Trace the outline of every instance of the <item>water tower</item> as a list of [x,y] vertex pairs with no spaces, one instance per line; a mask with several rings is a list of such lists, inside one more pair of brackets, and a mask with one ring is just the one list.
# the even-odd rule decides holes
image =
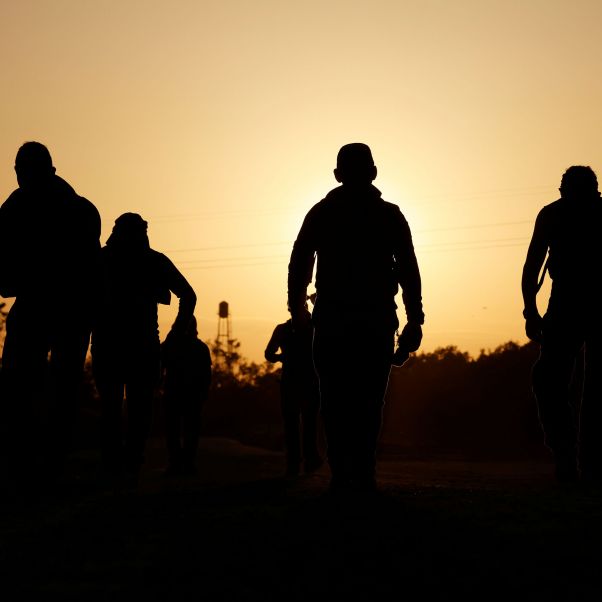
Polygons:
[[229,310],[229,304],[225,301],[219,302],[218,311],[218,320],[217,343],[221,348],[226,350],[229,355],[233,352],[231,330],[231,318]]

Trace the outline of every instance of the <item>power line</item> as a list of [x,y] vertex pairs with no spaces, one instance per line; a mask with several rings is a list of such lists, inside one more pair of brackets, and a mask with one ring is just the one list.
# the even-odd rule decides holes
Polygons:
[[[471,224],[460,226],[453,226],[416,230],[413,233],[414,236],[422,234],[426,234],[435,232],[454,231],[469,229],[474,229],[500,227],[505,227],[519,225],[531,224],[533,220],[520,220],[522,221],[502,222],[497,222],[482,224]],[[204,247],[177,249],[168,249],[163,252],[167,253],[198,252],[218,250],[248,248],[268,246],[278,246],[287,245],[292,246],[293,241],[280,241],[278,242],[252,243],[229,245],[210,246]]]
[[196,252],[217,250],[232,249],[256,247],[288,245],[292,245],[291,241],[284,241],[280,242],[254,243],[245,244],[227,245],[182,249],[172,249],[164,251],[166,253],[189,252]]
[[507,238],[490,240],[486,239],[484,240],[462,241],[453,241],[445,242],[431,243],[416,245],[416,248],[422,248],[437,247],[453,245],[468,245],[497,243],[520,242],[528,242],[529,239],[525,237],[515,237],[511,238]]
[[219,261],[234,261],[257,260],[274,259],[285,258],[289,255],[274,256],[276,255],[268,255],[266,256],[240,257],[215,258],[201,259],[185,260],[177,262],[179,265],[190,264],[203,263]]
[[[480,199],[489,200],[496,198],[521,197],[549,193],[553,187],[547,186],[538,186],[529,188],[511,188],[460,194],[425,195],[421,197],[409,197],[403,200],[403,205],[425,202],[431,204],[433,201],[447,203],[455,201],[472,201]],[[185,221],[194,221],[204,219],[214,219],[251,216],[271,215],[307,212],[307,206],[290,206],[286,207],[275,207],[257,210],[236,210],[212,212],[197,212],[177,214],[169,214],[150,216],[149,221],[156,223],[167,223]]]
[[[178,262],[187,270],[251,267],[270,265],[282,265],[283,260],[288,260],[290,255],[263,256],[244,258],[239,257],[235,258],[226,258],[199,260],[193,260],[185,262]],[[433,253],[465,251],[475,251],[495,249],[504,249],[516,247],[525,247],[528,239],[512,238],[507,239],[500,239],[490,242],[496,244],[488,244],[490,241],[468,241],[464,242],[460,241],[449,243],[448,244],[457,246],[449,246],[445,248],[435,248],[446,243],[441,243],[438,245],[428,245],[417,247],[422,253]],[[237,261],[243,263],[223,263],[229,261]]]
[[532,224],[533,220],[519,220],[521,221],[491,223],[485,224],[475,224],[460,226],[452,226],[419,230],[414,231],[414,234],[430,233],[444,231],[451,231],[467,229],[489,228],[494,227],[502,227],[518,225]]

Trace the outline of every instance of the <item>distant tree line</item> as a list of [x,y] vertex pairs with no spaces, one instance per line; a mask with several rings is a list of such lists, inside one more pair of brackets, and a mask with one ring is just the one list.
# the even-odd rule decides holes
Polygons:
[[392,371],[385,413],[385,425],[382,440],[384,446],[400,448],[411,454],[431,453],[454,454],[487,458],[527,456],[544,452],[543,438],[531,389],[531,369],[538,356],[538,345],[531,343],[522,346],[509,341],[492,351],[484,352],[474,358],[452,346],[437,349],[430,353],[421,353],[410,359],[406,365]]
[[[483,351],[475,358],[453,346],[439,348],[432,352],[415,354],[403,367],[392,369],[385,407],[381,451],[393,451],[409,456],[442,455],[478,459],[511,458],[547,456],[531,387],[531,369],[538,355],[538,346],[532,343],[524,345],[508,342],[491,351]],[[256,364],[238,356],[230,367],[223,363],[214,365],[214,381],[211,394],[203,415],[203,430],[206,435],[232,436],[246,443],[280,450],[283,446],[279,394],[280,369],[266,363]]]

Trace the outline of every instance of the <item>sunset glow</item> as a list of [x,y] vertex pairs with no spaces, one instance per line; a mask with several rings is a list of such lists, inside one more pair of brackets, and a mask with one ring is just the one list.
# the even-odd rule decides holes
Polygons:
[[[0,12],[1,87],[0,188],[5,199],[16,186],[13,168],[17,148],[28,139],[47,144],[59,174],[96,205],[102,217],[102,243],[106,241],[116,217],[129,210],[148,219],[151,245],[172,259],[196,289],[200,337],[216,337],[218,302],[229,301],[234,335],[242,343],[242,354],[259,362],[274,326],[286,319],[286,272],[292,244],[306,211],[336,185],[332,172],[337,151],[344,143],[360,141],[370,145],[380,174],[375,183],[386,200],[397,203],[410,223],[422,276],[425,319],[423,350],[451,344],[474,354],[509,340],[524,342],[520,275],[535,216],[542,206],[556,199],[562,171],[574,164],[589,165],[602,176],[602,81],[600,77],[602,4],[596,1],[426,0],[421,2],[334,0],[285,3],[276,0],[164,1],[23,0],[4,4]],[[165,335],[175,315],[175,306],[160,309],[161,332]],[[362,286],[361,278],[349,285],[350,292]]]

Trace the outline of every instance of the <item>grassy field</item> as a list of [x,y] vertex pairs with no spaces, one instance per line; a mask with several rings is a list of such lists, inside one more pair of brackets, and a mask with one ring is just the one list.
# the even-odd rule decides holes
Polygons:
[[[0,565],[3,600],[117,600],[121,599],[230,601],[279,600],[507,600],[513,597],[534,600],[602,600],[602,491],[557,486],[551,478],[551,467],[544,463],[480,463],[438,459],[410,461],[401,457],[382,457],[379,466],[380,494],[337,497],[327,494],[328,468],[293,481],[281,479],[282,455],[223,440],[205,440],[201,451],[202,465],[198,479],[167,479],[162,475],[161,450],[153,447],[138,489],[116,493],[97,486],[91,473],[73,477],[55,491],[39,491],[27,500],[3,500],[0,518]],[[80,467],[94,467],[94,458],[81,458]]]

